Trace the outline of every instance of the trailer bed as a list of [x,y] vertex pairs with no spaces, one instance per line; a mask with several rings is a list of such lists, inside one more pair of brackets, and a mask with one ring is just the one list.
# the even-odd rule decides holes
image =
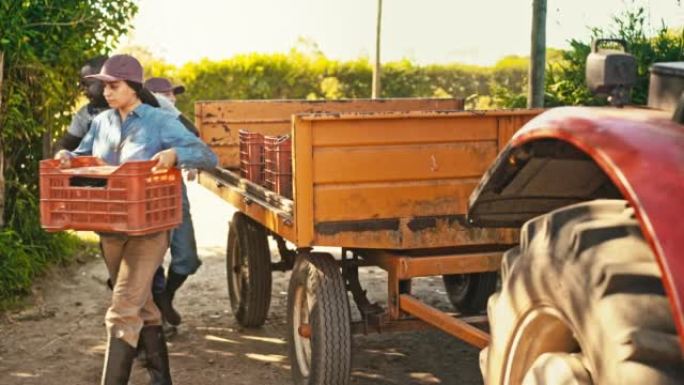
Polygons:
[[[224,166],[210,173],[202,173],[199,182],[272,231],[300,247],[325,246],[371,249],[417,249],[459,246],[500,246],[515,243],[516,234],[513,230],[469,228],[464,221],[468,197],[484,172],[515,131],[541,111],[537,110],[504,110],[500,111],[428,111],[295,114],[291,116],[289,133],[293,136],[293,200],[287,199],[239,177],[230,158],[224,158]],[[209,144],[213,147],[225,141],[215,137]]]

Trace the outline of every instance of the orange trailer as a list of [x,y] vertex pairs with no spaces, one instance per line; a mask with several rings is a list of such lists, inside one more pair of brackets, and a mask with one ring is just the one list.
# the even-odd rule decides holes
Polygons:
[[[489,295],[495,290],[502,252],[517,242],[517,230],[471,228],[466,225],[467,200],[482,176],[513,134],[541,110],[463,111],[461,100],[400,99],[321,102],[289,101],[228,101],[200,102],[196,108],[196,123],[204,140],[218,153],[222,167],[200,174],[200,183],[239,209],[231,221],[227,249],[227,272],[232,311],[240,324],[253,327],[264,324],[270,302],[271,270],[292,270],[288,300],[288,336],[293,376],[296,384],[348,383],[351,365],[351,337],[352,333],[416,329],[431,325],[480,348],[488,343],[488,334],[475,325],[487,322],[482,313]],[[293,199],[283,197],[239,176],[238,130],[242,129],[268,134],[291,134],[293,146]],[[459,315],[455,316],[437,310],[411,295],[411,278],[442,275],[450,298]],[[376,265],[388,271],[387,308],[369,302],[357,276],[359,266]],[[363,319],[351,322],[347,292],[351,293]],[[280,261],[273,263],[267,242],[270,236],[278,243]],[[340,247],[341,259],[313,250],[317,246]]]

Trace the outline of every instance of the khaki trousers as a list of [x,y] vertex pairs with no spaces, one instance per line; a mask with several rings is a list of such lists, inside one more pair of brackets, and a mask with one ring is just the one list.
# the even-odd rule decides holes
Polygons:
[[122,339],[132,346],[137,347],[140,331],[144,325],[161,325],[161,315],[153,300],[151,291],[154,274],[162,262],[169,245],[169,231],[163,231],[143,236],[128,236],[124,234],[100,234],[105,262],[113,283],[112,302],[105,316],[105,322],[109,336]]

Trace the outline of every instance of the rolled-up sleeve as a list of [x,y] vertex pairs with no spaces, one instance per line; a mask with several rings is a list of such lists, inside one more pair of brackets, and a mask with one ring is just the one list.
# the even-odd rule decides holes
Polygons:
[[196,168],[208,170],[215,168],[218,162],[217,158],[210,148],[198,138],[191,134],[177,119],[170,118],[165,120],[164,126],[161,130],[161,136],[162,144],[165,149],[174,148],[177,156],[177,166],[180,168]]

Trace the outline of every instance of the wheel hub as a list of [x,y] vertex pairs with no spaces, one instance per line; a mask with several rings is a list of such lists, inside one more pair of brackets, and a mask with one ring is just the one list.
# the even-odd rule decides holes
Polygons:
[[298,329],[298,334],[302,337],[308,339],[312,338],[311,337],[312,329],[311,331],[311,326],[308,324],[301,324]]
[[310,338],[312,333],[309,319],[311,310],[310,297],[307,292],[307,288],[303,286],[299,286],[295,292],[294,308],[293,315],[293,325],[295,338],[294,339],[294,345],[300,372],[305,377],[309,376],[311,364],[311,342]]

